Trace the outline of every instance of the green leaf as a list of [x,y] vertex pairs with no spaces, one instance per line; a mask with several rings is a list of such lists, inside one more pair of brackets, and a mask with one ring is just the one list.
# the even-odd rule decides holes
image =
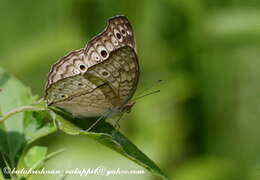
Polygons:
[[33,146],[33,147],[29,149],[29,150],[24,157],[24,162],[26,166],[28,169],[33,168],[31,169],[36,169],[42,166],[44,162],[45,158],[47,154],[47,149],[48,149],[47,147],[39,146]]
[[0,68],[0,105],[2,113],[2,117],[0,117],[0,153],[8,159],[12,168],[15,167],[22,153],[26,146],[37,139],[47,135],[57,130],[53,123],[53,119],[47,111],[49,111],[45,103],[43,102],[36,102],[36,97],[32,96],[30,89],[26,87],[19,81],[10,75]]
[[96,140],[100,143],[119,153],[143,167],[152,173],[164,179],[169,179],[153,161],[148,157],[140,150],[129,140],[122,134],[118,131],[110,124],[104,121],[102,121],[99,123],[89,132],[84,131],[73,123],[82,122],[87,122],[87,127],[83,128],[86,129],[94,122],[90,119],[79,119],[73,118],[63,112],[56,110],[54,111],[58,114],[56,120],[60,129],[66,133],[72,135],[86,135]]
[[56,126],[54,126],[52,117],[50,116],[49,112],[45,111],[41,111],[43,112],[26,112],[25,115],[24,123],[25,127],[25,138],[27,142],[27,144],[29,144],[38,139],[54,132],[57,130]]
[[[0,90],[1,88],[0,97],[0,104],[2,115],[20,106],[27,105],[33,102],[34,100],[30,90],[21,83],[16,79],[12,77],[7,73],[0,68]],[[21,113],[13,116],[3,123],[0,123],[0,152],[8,158],[11,162],[11,166],[15,166],[15,157],[25,142],[23,124],[23,117],[25,116]]]

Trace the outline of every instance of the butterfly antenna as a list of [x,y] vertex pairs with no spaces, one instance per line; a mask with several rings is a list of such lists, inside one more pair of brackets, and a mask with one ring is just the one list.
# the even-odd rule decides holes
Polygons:
[[142,95],[143,94],[147,91],[151,89],[157,84],[163,81],[161,80],[157,80],[157,81],[153,83],[150,87],[146,88],[140,92],[138,92],[138,95]]
[[160,92],[160,90],[155,90],[157,91],[153,91],[149,93],[143,95],[135,98],[133,100],[135,101],[142,98],[150,95],[155,94]]

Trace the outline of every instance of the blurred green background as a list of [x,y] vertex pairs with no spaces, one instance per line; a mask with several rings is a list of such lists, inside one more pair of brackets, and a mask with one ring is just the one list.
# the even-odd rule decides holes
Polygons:
[[[259,71],[260,67],[260,0],[142,0],[121,1],[111,0],[47,0],[43,1],[27,0],[22,1],[14,0],[0,0],[0,65],[17,77],[28,86],[32,88],[33,93],[43,95],[48,72],[52,64],[70,51],[84,47],[87,41],[92,37],[103,30],[109,17],[121,14],[127,15],[134,29],[137,42],[138,53],[141,69],[141,77],[139,85],[139,90],[150,86],[159,79],[164,80],[160,85],[156,85],[155,89],[161,89],[161,93],[138,100],[130,115],[125,115],[121,121],[121,131],[152,159],[168,174],[178,180],[260,180],[260,113],[259,109],[260,97]],[[109,169],[143,169],[132,162],[89,138],[72,136],[59,132],[41,140],[38,144],[49,145],[50,152],[62,148],[67,148],[66,152],[51,160],[46,165],[46,169],[62,169],[85,168],[103,166]],[[143,175],[122,175],[106,177],[91,176],[87,177],[70,176],[66,179],[130,179],[151,180],[158,179],[147,172]],[[35,176],[30,179],[53,180],[60,179],[56,176],[48,175],[44,176]]]

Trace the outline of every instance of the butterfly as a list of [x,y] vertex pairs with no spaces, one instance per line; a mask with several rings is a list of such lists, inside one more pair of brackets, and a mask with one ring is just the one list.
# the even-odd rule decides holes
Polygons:
[[57,107],[69,112],[75,117],[113,117],[130,111],[135,102],[131,100],[136,90],[139,77],[139,66],[136,51],[135,41],[132,27],[128,19],[124,16],[116,16],[109,19],[106,27],[104,31],[97,35],[88,42],[85,48],[74,51],[63,57],[56,63],[52,67],[48,76],[48,80],[45,91],[45,98],[48,105]]

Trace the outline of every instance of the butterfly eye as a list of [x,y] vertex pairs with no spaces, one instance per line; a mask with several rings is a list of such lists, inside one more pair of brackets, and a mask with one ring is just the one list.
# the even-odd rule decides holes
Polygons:
[[82,83],[78,83],[78,86],[83,86],[83,84]]

